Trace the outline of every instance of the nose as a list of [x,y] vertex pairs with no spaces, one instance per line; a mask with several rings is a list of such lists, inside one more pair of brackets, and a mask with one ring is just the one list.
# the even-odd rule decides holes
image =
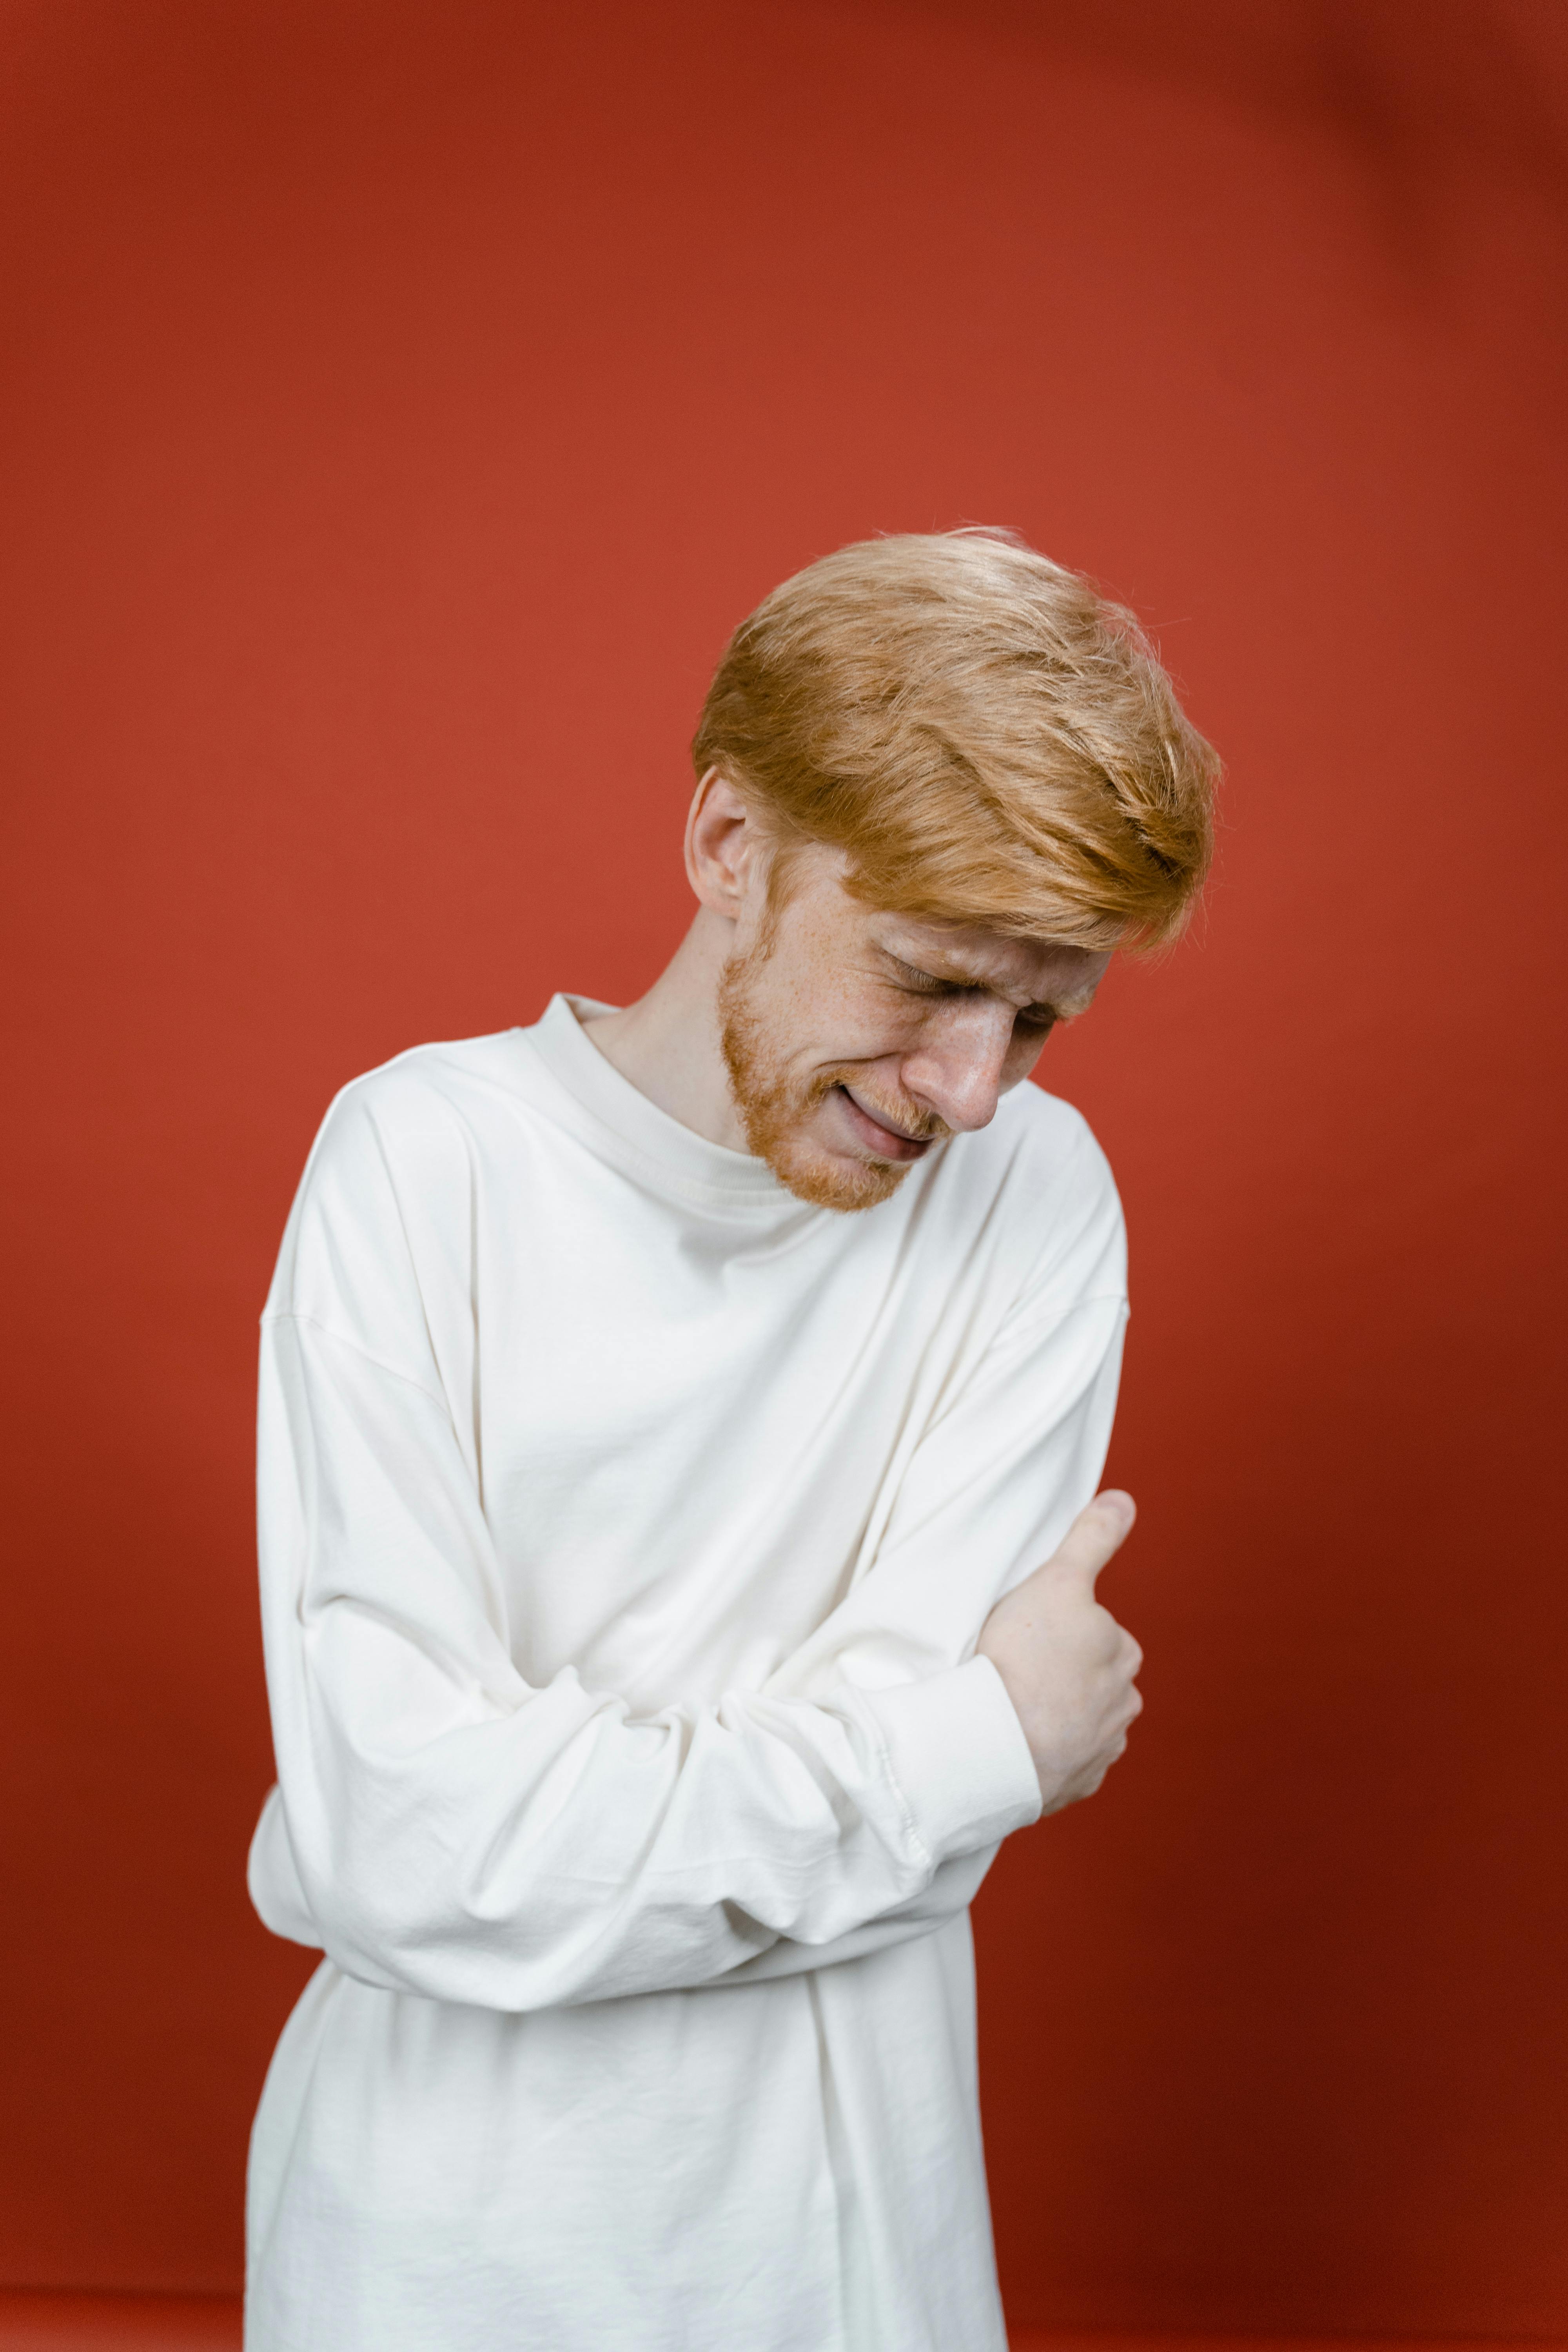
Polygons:
[[1015,1030],[1015,1009],[1002,1001],[978,997],[944,1003],[940,1021],[914,1052],[905,1056],[900,1070],[903,1087],[927,1105],[955,1132],[976,1130],[988,1124],[996,1111]]

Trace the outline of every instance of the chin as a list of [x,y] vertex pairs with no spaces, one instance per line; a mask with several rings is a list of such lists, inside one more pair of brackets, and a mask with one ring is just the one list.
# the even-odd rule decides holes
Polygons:
[[747,961],[740,958],[726,967],[719,995],[721,1050],[749,1149],[796,1198],[812,1206],[847,1213],[874,1207],[889,1198],[917,1161],[887,1161],[854,1146],[834,1150],[816,1129],[832,1136],[838,1123],[830,1108],[835,1089],[858,1065],[820,1068],[805,1082],[790,1076],[786,1058],[771,1041],[746,996]]
[[775,1142],[761,1154],[787,1190],[807,1204],[847,1213],[871,1208],[890,1198],[918,1162],[895,1163],[851,1158]]

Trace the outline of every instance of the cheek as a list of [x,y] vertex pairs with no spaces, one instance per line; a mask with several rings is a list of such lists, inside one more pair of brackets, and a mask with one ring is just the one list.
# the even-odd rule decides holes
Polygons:
[[871,1063],[884,1061],[902,1063],[939,1042],[922,1006],[899,1000],[890,1003],[883,1000],[861,998],[847,1009],[843,1033],[846,1038],[846,1052]]
[[803,971],[790,1010],[798,1022],[801,1038],[821,1055],[841,1059],[875,1058],[909,1050],[919,1035],[919,1019],[910,1020],[904,1007],[889,1007],[879,993],[858,986],[826,960],[815,971]]

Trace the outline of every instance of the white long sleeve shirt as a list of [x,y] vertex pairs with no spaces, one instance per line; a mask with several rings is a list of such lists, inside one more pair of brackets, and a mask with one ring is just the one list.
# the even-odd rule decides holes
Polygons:
[[1002,2352],[977,2111],[969,1903],[1002,1837],[1038,1814],[1038,1783],[1015,1711],[974,1641],[994,1599],[1048,1553],[1095,1486],[1110,1432],[1125,1307],[1121,1218],[1106,1164],[1079,1116],[1028,1084],[1005,1098],[991,1128],[940,1146],[884,1204],[850,1216],[802,1205],[760,1163],[688,1131],[618,1076],[559,996],[534,1028],[407,1053],[338,1097],[306,1166],[263,1322],[259,1457],[263,1622],[279,1777],[252,1847],[251,1894],[268,1927],[326,1955],[279,2042],[253,2132],[249,2194],[248,2352]]

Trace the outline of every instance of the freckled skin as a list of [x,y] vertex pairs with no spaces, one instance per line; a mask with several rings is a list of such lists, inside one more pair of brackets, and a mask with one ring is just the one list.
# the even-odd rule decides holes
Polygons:
[[1002,1093],[1028,1076],[1056,1020],[1088,1000],[1108,959],[1077,949],[1007,940],[972,929],[921,923],[867,908],[844,890],[841,857],[826,851],[808,863],[772,933],[726,963],[718,994],[721,1046],[747,1142],[802,1198],[843,1211],[869,1206],[889,1196],[913,1164],[948,1135],[987,1124]]
[[816,845],[798,855],[783,907],[769,908],[767,842],[734,788],[714,771],[700,784],[688,828],[687,864],[700,906],[673,963],[637,1004],[588,1024],[593,1041],[644,1093],[709,1139],[761,1155],[802,1199],[847,1212],[886,1199],[910,1168],[948,1135],[985,1126],[1003,1094],[1028,1076],[1055,1022],[1086,1010],[1110,958],[1107,951],[921,921],[868,907],[843,887],[848,862],[841,852]]

